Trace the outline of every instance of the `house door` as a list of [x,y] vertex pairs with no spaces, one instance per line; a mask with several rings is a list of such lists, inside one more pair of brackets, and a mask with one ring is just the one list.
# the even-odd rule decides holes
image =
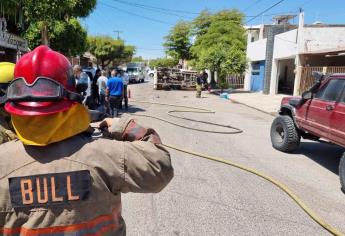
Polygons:
[[264,61],[260,62],[256,62],[252,63],[251,83],[251,91],[257,92],[258,91],[262,91],[263,89],[264,80],[265,74],[265,68]]

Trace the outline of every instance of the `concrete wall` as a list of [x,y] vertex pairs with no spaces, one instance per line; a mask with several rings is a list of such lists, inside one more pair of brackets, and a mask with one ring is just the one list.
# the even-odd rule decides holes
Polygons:
[[[298,44],[296,43],[297,39],[297,29],[295,29],[290,31],[275,35],[272,67],[271,73],[270,88],[269,93],[272,95],[277,94],[278,90],[279,80],[279,75],[281,75],[280,71],[283,67],[284,68],[282,59],[285,59],[290,58],[294,59],[297,54],[298,48]],[[289,73],[291,73],[291,65],[289,65]],[[289,64],[291,64],[291,60],[289,60]]]
[[339,48],[345,48],[345,27],[331,27],[323,26],[325,27],[317,26],[311,26],[307,27],[304,27],[301,32],[299,44],[299,53],[304,53],[323,50]]
[[284,32],[290,31],[290,29],[289,25],[270,25],[272,26],[266,27],[267,29],[267,42],[265,60],[266,58],[265,68],[265,72],[264,87],[263,92],[264,94],[268,94],[270,93],[271,81],[272,70],[273,62],[273,55],[275,40],[275,36]]
[[248,37],[247,48],[247,56],[248,62],[247,69],[245,75],[244,86],[244,90],[249,91],[251,90],[251,62],[260,61],[261,61],[265,60],[266,54],[266,47],[267,39],[262,39],[254,42],[250,42],[250,37]]
[[292,58],[293,56],[294,58],[297,53],[297,29],[295,29],[275,36],[274,46],[273,59]]
[[266,48],[267,39],[263,39],[254,42],[248,43],[247,48],[247,57],[249,61],[258,61],[265,60]]

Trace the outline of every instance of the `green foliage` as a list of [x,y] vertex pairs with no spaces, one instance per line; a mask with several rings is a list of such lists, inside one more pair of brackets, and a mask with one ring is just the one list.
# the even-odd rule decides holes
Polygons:
[[194,27],[193,29],[196,34],[196,39],[194,44],[191,49],[194,59],[193,64],[198,69],[204,69],[208,68],[212,71],[217,71],[221,80],[225,78],[227,74],[234,74],[241,73],[245,70],[246,62],[246,43],[245,30],[243,27],[243,22],[244,18],[243,14],[236,10],[224,10],[212,15],[204,11],[194,22]]
[[191,34],[191,30],[190,23],[184,22],[185,21],[180,21],[170,30],[169,34],[165,37],[166,42],[165,40],[164,46],[168,55],[176,59],[190,59],[190,52],[191,42],[190,38]]
[[25,17],[28,22],[49,21],[57,21],[67,19],[71,17],[85,17],[90,14],[96,5],[96,0],[62,0],[64,1],[58,0],[24,0],[22,1]]
[[145,61],[142,56],[138,56],[140,57],[133,57],[131,61],[132,62],[144,62]]
[[110,37],[106,36],[92,36],[88,38],[89,50],[99,61],[103,67],[108,66],[112,61],[114,65],[130,61],[135,51],[135,46],[125,45],[122,40],[116,40]]
[[178,64],[178,60],[173,58],[157,58],[159,59],[154,59],[150,61],[150,66],[151,68],[166,67],[173,67],[177,65]]
[[[70,55],[81,52],[84,47],[85,49],[85,32],[77,21],[76,17],[85,17],[90,14],[96,5],[96,0],[38,0],[23,0],[20,1],[22,9],[24,13],[25,25],[25,32],[24,34],[27,38],[30,45],[38,45],[37,40],[41,37],[41,44],[49,44]],[[81,35],[77,36],[79,32]],[[75,49],[72,47],[78,47]]]
[[125,45],[124,48],[123,52],[114,59],[113,60],[112,62],[114,67],[119,66],[121,64],[127,63],[133,60],[132,59],[132,58],[136,50],[136,48],[134,46],[130,45]]
[[[58,51],[67,56],[74,56],[82,54],[87,50],[87,33],[85,29],[83,29],[79,22],[76,18],[72,18],[67,21],[55,21],[48,25],[48,29],[50,33],[50,47],[55,50]],[[29,48],[35,48],[41,44],[41,38],[40,31],[42,22],[38,22],[40,23],[31,24],[25,34],[25,38],[27,38],[29,42]]]
[[205,10],[201,12],[200,15],[193,20],[191,28],[192,32],[192,35],[198,37],[205,34],[210,26],[212,22],[212,15],[209,11]]

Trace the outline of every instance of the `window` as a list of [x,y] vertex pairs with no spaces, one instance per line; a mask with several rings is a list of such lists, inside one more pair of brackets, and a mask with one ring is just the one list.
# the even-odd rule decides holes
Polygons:
[[318,98],[322,100],[329,101],[336,101],[339,97],[343,90],[345,84],[345,80],[343,79],[332,79],[334,80],[330,80],[327,85],[326,85],[320,90],[316,93],[315,98]]
[[254,62],[256,63],[252,63],[252,75],[259,75],[260,73],[260,63],[258,62]]

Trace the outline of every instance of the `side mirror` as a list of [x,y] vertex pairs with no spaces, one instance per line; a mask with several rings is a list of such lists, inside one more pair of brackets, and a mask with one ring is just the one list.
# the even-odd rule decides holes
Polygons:
[[312,98],[312,94],[314,94],[310,91],[307,91],[302,94],[302,98],[305,100],[308,100]]

